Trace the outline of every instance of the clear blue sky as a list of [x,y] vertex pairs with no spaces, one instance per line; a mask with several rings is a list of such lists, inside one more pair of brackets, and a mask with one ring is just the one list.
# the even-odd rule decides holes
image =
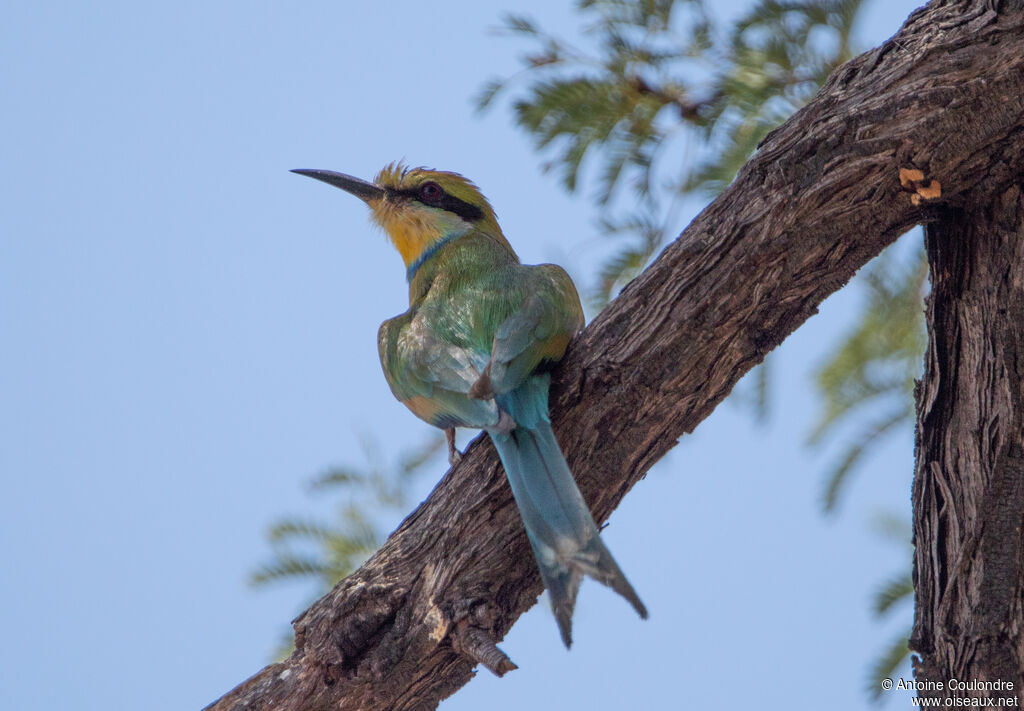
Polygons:
[[[506,233],[526,262],[556,261],[583,275],[596,264],[594,209],[586,198],[565,195],[503,109],[476,116],[470,102],[486,79],[515,71],[525,45],[489,34],[504,6],[479,2],[415,3],[13,2],[0,28],[0,136],[0,465],[1,619],[7,642],[0,649],[0,709],[199,709],[260,668],[310,592],[299,585],[253,591],[245,576],[267,556],[264,527],[280,515],[311,510],[307,479],[331,465],[360,461],[359,439],[368,434],[395,448],[421,441],[427,428],[392,399],[378,367],[376,324],[406,307],[400,259],[368,222],[360,202],[287,172],[294,167],[330,168],[368,177],[394,158],[461,172],[477,181],[496,207]],[[502,645],[521,669],[498,681],[484,671],[441,709],[730,707],[861,709],[869,660],[911,617],[905,608],[885,625],[870,618],[871,589],[907,564],[909,551],[876,538],[865,521],[881,508],[907,512],[912,461],[909,430],[876,454],[858,476],[838,518],[823,519],[818,506],[822,472],[837,450],[809,451],[802,444],[817,412],[808,374],[853,315],[861,296],[854,290],[837,295],[773,357],[776,378],[771,422],[758,428],[744,410],[727,403],[639,483],[612,518],[605,539],[652,612],[645,623],[611,593],[590,582],[582,588],[572,652],[565,652],[544,604],[524,615]],[[915,3],[873,0],[860,40],[867,47],[894,33]],[[562,33],[576,28],[570,5],[533,0],[514,5]],[[889,708],[908,705],[893,691]]]

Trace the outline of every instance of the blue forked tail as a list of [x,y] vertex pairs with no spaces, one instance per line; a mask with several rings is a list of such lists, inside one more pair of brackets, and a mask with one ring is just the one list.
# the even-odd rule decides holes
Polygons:
[[549,379],[547,375],[530,377],[514,391],[498,397],[499,407],[513,416],[517,426],[509,432],[488,431],[497,448],[522,518],[565,645],[571,646],[571,620],[582,575],[587,575],[610,587],[628,600],[643,619],[648,617],[645,607],[600,538],[598,529],[574,480],[549,423],[547,398]]

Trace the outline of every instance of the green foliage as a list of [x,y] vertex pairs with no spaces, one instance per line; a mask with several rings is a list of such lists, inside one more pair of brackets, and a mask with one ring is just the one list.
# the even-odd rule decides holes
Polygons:
[[841,492],[855,466],[884,436],[913,421],[913,382],[922,370],[926,334],[922,302],[926,287],[927,265],[923,249],[918,247],[910,259],[899,260],[893,248],[888,249],[868,266],[861,282],[866,290],[866,302],[858,320],[838,348],[816,374],[816,383],[824,404],[824,412],[809,440],[815,445],[847,422],[856,431],[839,462],[829,472],[822,505],[827,513],[834,510]]
[[379,447],[371,442],[364,443],[365,466],[361,468],[338,467],[330,470],[310,481],[310,492],[318,495],[333,494],[342,496],[336,518],[328,522],[299,517],[284,518],[269,526],[267,536],[271,549],[270,559],[258,567],[250,576],[250,584],[260,586],[283,581],[313,581],[317,597],[353,571],[375,551],[390,529],[379,524],[382,513],[390,511],[403,515],[408,508],[407,492],[409,483],[444,447],[444,437],[437,436],[401,456],[396,464],[380,462]]
[[[866,688],[870,699],[877,702],[882,700],[882,683],[885,678],[892,678],[910,655],[908,643],[911,631],[909,625],[883,647],[869,670]],[[877,617],[883,617],[913,598],[913,583],[910,574],[905,570],[896,574],[878,588],[873,595],[872,606]],[[901,518],[891,515],[877,518],[874,526],[884,537],[897,542],[906,547],[908,551],[908,559],[906,568],[910,569],[910,530],[906,522]]]
[[[914,419],[913,394],[915,378],[921,374],[926,338],[923,299],[927,286],[927,261],[920,241],[908,257],[900,259],[898,243],[885,251],[868,266],[860,279],[866,298],[859,317],[837,348],[815,374],[816,385],[824,403],[824,411],[809,440],[814,445],[840,430],[853,431],[847,438],[842,457],[828,472],[822,500],[824,512],[833,512],[852,472],[863,459],[884,437],[912,426]],[[909,627],[883,647],[869,669],[867,688],[869,697],[876,702],[881,700],[882,680],[893,676],[910,654],[908,644]],[[905,569],[884,582],[872,596],[872,609],[878,619],[884,617],[914,596],[909,557]],[[877,528],[888,538],[904,545],[911,539],[906,524],[889,516],[878,521]]]
[[878,616],[882,616],[898,603],[910,598],[914,593],[912,579],[902,572],[883,584],[876,592],[873,598],[873,608]]
[[909,630],[905,632],[901,632],[884,647],[869,670],[867,686],[867,694],[873,701],[878,702],[882,700],[882,680],[893,678],[910,653],[908,644]]
[[[567,190],[577,190],[585,158],[591,157],[597,177],[596,201],[609,211],[599,227],[618,244],[600,269],[591,300],[599,307],[645,267],[667,239],[678,232],[675,207],[685,196],[716,194],[730,182],[767,132],[808,100],[832,69],[851,57],[851,30],[862,0],[780,2],[761,0],[730,26],[715,20],[701,0],[584,0],[577,7],[589,22],[584,34],[586,50],[547,33],[529,18],[513,15],[504,18],[504,31],[533,41],[537,50],[524,57],[525,70],[512,79],[490,81],[478,98],[478,107],[485,108],[514,84],[527,84],[512,105],[516,122],[532,137],[538,150],[548,156],[545,168],[558,171]],[[677,138],[702,145],[683,165],[661,166]],[[631,194],[629,209],[614,210],[614,198],[625,185]]]

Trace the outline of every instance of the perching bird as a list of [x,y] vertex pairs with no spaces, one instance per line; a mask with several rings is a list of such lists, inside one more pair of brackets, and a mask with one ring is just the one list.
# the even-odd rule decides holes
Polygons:
[[495,444],[516,501],[565,645],[571,646],[571,619],[581,578],[586,573],[624,596],[644,619],[647,611],[600,538],[598,529],[576,485],[550,425],[548,405],[549,369],[562,357],[571,338],[583,327],[584,319],[579,297],[569,275],[557,265],[522,265],[500,229],[491,206],[475,186],[459,174],[390,164],[371,183],[330,170],[293,170],[342,189],[367,202],[375,222],[384,230],[404,260],[409,288],[410,310],[382,324],[377,339],[383,371],[394,395],[418,417],[446,431],[452,464],[460,457],[454,445],[454,427],[484,428]]

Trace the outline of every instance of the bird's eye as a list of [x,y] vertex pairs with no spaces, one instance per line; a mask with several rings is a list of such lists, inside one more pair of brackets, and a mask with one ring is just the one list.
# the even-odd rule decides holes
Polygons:
[[421,199],[428,202],[434,202],[440,200],[443,195],[443,190],[436,182],[427,182],[420,187],[419,194]]

